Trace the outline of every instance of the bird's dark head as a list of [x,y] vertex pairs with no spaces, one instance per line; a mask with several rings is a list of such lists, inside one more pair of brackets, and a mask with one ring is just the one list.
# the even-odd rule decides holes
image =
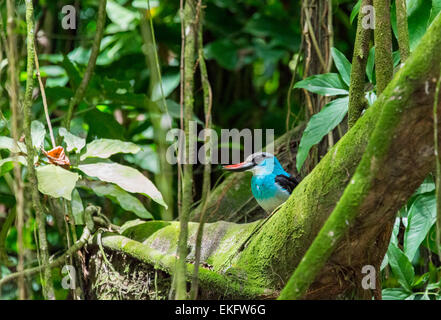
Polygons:
[[269,166],[274,166],[274,159],[276,159],[274,155],[270,153],[264,152],[257,152],[247,157],[245,161],[237,164],[222,166],[225,170],[238,172],[245,171],[253,171],[253,173],[262,169],[269,169]]

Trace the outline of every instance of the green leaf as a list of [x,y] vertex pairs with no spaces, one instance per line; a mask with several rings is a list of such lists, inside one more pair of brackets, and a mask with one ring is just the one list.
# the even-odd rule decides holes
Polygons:
[[23,165],[27,165],[27,163],[26,158],[25,158],[22,156],[18,156],[16,157],[11,157],[0,160],[0,177],[1,177],[8,172],[14,169],[14,163],[17,162]]
[[26,149],[25,144],[21,142],[17,142],[17,144],[14,143],[14,139],[4,136],[0,136],[0,149],[6,149],[13,153],[20,153],[18,152],[26,153]]
[[72,199],[71,204],[72,208],[72,212],[74,219],[76,225],[83,225],[85,224],[84,219],[84,208],[82,200],[79,193],[77,189],[74,189],[72,195]]
[[360,10],[362,0],[358,0],[358,1],[354,6],[350,16],[350,23],[352,26],[352,24],[354,20],[357,16]]
[[58,198],[62,197],[70,201],[71,199],[72,192],[79,177],[78,173],[74,173],[64,169],[59,166],[51,165],[47,165],[45,166],[41,166],[36,168],[37,177],[38,183],[38,190],[42,193],[53,197]]
[[223,67],[229,70],[235,70],[239,62],[238,48],[231,40],[227,39],[223,39],[210,43],[205,46],[205,55],[207,59],[215,59],[218,64]]
[[427,5],[428,0],[408,0],[407,3],[408,25],[410,46],[412,52],[416,47],[428,28],[431,11],[431,5]]
[[404,236],[404,251],[409,259],[411,261],[412,261],[418,248],[425,238],[433,224],[436,222],[436,200],[435,196],[432,192],[431,194],[424,194],[417,197],[409,210],[407,227]]
[[131,195],[116,185],[96,181],[92,181],[87,183],[87,185],[96,195],[100,196],[104,196],[108,198],[114,202],[119,204],[122,208],[128,211],[135,213],[139,217],[143,219],[152,219],[153,217],[151,213],[147,211],[139,199]]
[[154,101],[160,100],[162,97],[162,92],[163,90],[164,96],[165,99],[167,97],[179,86],[180,82],[180,75],[179,70],[178,72],[172,73],[167,73],[162,76],[162,90],[161,89],[160,83],[155,83],[154,87],[153,87],[151,100]]
[[31,131],[32,143],[35,148],[40,149],[41,146],[44,146],[44,140],[46,132],[44,125],[39,121],[38,120],[34,120],[31,124]]
[[302,88],[314,93],[326,96],[345,95],[349,94],[347,85],[344,83],[339,75],[335,73],[329,73],[323,74],[315,75],[303,80],[296,83],[294,88]]
[[413,267],[407,256],[394,244],[390,243],[387,253],[389,261],[389,265],[390,265],[393,272],[401,286],[405,289],[411,292],[413,280],[415,275]]
[[374,84],[375,82],[375,75],[374,71],[375,61],[375,47],[372,47],[369,52],[369,54],[366,67],[366,73],[370,83]]
[[417,195],[431,192],[435,190],[435,182],[434,182],[432,177],[431,176],[427,176],[424,181],[420,186],[415,193]]
[[155,174],[159,174],[160,172],[158,155],[151,145],[142,146],[142,150],[134,155],[129,154],[124,157],[125,160],[140,167],[145,170],[147,170]]
[[115,24],[121,28],[120,31],[125,31],[129,30],[134,26],[133,21],[139,18],[138,12],[134,12],[122,6],[116,2],[111,0],[108,0],[106,8],[108,18]]
[[108,139],[97,139],[88,144],[87,144],[85,153],[81,155],[80,159],[81,161],[91,157],[104,158],[109,158],[111,155],[119,153],[130,153],[134,154],[138,153],[141,149],[138,145],[130,142],[124,142],[120,140]]
[[345,97],[334,100],[329,103],[317,114],[311,117],[310,121],[309,121],[301,139],[296,159],[296,167],[299,172],[312,146],[320,142],[322,138],[337,126],[344,118],[348,110],[349,97]]
[[382,290],[382,299],[385,300],[404,300],[410,296],[412,294],[408,292],[408,291],[401,288],[387,288]]
[[59,129],[59,135],[63,137],[64,137],[64,142],[65,142],[67,146],[66,150],[69,152],[75,150],[76,153],[79,153],[85,145],[86,144],[86,140],[82,138],[76,136],[67,131],[67,130],[63,127]]
[[151,181],[137,170],[130,167],[110,162],[96,162],[98,163],[81,164],[77,167],[90,177],[95,177],[103,181],[117,184],[118,186],[127,191],[133,193],[140,193],[149,197],[156,202],[167,208],[167,206],[164,201],[160,192]]
[[335,48],[331,48],[331,53],[335,64],[337,69],[343,80],[349,87],[350,84],[351,64],[349,61],[344,55],[344,54],[337,49]]

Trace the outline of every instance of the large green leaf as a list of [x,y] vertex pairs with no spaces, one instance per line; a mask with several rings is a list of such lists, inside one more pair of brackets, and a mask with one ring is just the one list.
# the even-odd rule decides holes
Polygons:
[[344,54],[337,49],[335,48],[331,48],[331,52],[335,65],[341,76],[344,82],[349,86],[350,84],[351,64],[348,59],[344,56]]
[[130,153],[134,154],[138,153],[141,149],[138,145],[130,142],[124,142],[119,140],[111,139],[97,139],[88,144],[87,144],[85,153],[81,155],[80,160],[84,160],[87,158],[95,157],[98,158],[109,158],[111,155],[119,153]]
[[409,31],[410,48],[412,52],[425,33],[428,27],[432,7],[430,4],[428,5],[429,0],[407,0],[408,27]]
[[398,281],[402,287],[410,292],[412,291],[412,284],[414,279],[415,273],[412,265],[408,258],[394,243],[390,243],[387,253],[388,257],[389,263],[394,274],[397,278]]
[[112,0],[108,0],[106,8],[107,15],[112,22],[120,27],[120,31],[126,31],[132,29],[134,26],[133,22],[139,18],[139,13],[130,10],[122,6],[116,2]]
[[436,199],[433,193],[419,195],[410,208],[408,215],[408,222],[404,236],[404,251],[409,259],[411,261],[412,261],[418,248],[427,235],[436,220]]
[[25,144],[21,142],[17,142],[17,144],[15,144],[13,139],[9,137],[4,136],[0,136],[0,149],[7,149],[11,152],[13,153],[17,153],[21,152],[26,153],[26,149]]
[[81,164],[77,167],[90,177],[95,177],[103,181],[117,184],[118,186],[127,191],[133,193],[140,193],[148,196],[158,203],[167,208],[167,206],[163,200],[162,195],[152,182],[137,170],[130,167],[110,162],[95,162],[97,163]]
[[311,117],[304,132],[303,133],[296,158],[296,167],[299,172],[312,146],[320,142],[323,137],[337,126],[344,118],[348,110],[349,97],[345,97],[334,100],[329,103],[317,114]]
[[387,288],[382,290],[382,299],[385,300],[404,300],[410,296],[412,294],[408,292],[408,291],[401,288]]
[[67,146],[66,150],[69,152],[75,150],[76,153],[79,153],[85,145],[86,144],[86,140],[82,138],[76,136],[67,131],[65,128],[60,128],[59,131],[59,135],[64,137],[64,142],[65,142]]
[[335,73],[329,73],[323,74],[315,75],[303,80],[296,83],[294,88],[302,88],[314,93],[326,96],[345,95],[349,94],[347,85],[343,82],[341,76]]
[[103,196],[108,198],[114,202],[118,203],[122,208],[128,211],[135,213],[139,217],[143,219],[152,219],[153,217],[151,213],[146,210],[141,201],[124,190],[116,185],[112,184],[95,181],[87,182],[87,185],[93,192],[99,196]]
[[79,177],[78,173],[74,173],[55,165],[48,165],[42,166],[36,168],[38,183],[38,190],[42,193],[53,197],[58,198],[62,197],[70,201],[71,199],[72,192]]
[[44,126],[40,121],[36,120],[33,120],[31,124],[31,131],[32,143],[35,148],[40,149],[40,147],[44,146],[44,142],[46,131]]

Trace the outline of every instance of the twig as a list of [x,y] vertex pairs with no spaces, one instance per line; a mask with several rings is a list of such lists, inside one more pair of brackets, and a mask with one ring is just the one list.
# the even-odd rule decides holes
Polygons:
[[49,257],[48,243],[46,238],[45,217],[41,203],[37,183],[36,173],[34,165],[34,160],[35,150],[32,144],[31,127],[31,115],[33,86],[34,60],[34,36],[35,30],[34,26],[33,1],[26,1],[26,13],[27,35],[27,77],[25,94],[23,108],[24,119],[23,128],[24,128],[27,151],[28,176],[31,187],[32,200],[38,226],[39,236],[39,242],[44,273],[43,274],[43,293],[46,298],[51,299],[55,299],[51,271],[48,267]]
[[47,102],[44,85],[42,81],[39,66],[38,58],[36,50],[34,52],[35,59],[35,63],[36,75],[38,79],[43,103],[46,120],[49,130],[52,146],[54,149],[56,145],[52,128],[52,126],[49,114]]

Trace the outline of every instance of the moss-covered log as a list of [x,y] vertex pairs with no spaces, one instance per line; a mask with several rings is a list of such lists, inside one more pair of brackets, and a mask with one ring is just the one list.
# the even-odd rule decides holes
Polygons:
[[[374,105],[368,109],[351,130],[333,147],[312,172],[300,183],[286,203],[256,234],[242,252],[237,251],[241,244],[254,229],[257,223],[241,224],[222,222],[207,224],[203,241],[202,256],[201,288],[220,291],[233,288],[230,297],[273,297],[285,284],[339,200],[358,166],[377,123],[375,138],[370,143],[382,148],[381,170],[376,170],[369,187],[360,204],[358,217],[346,235],[337,244],[334,252],[307,293],[306,298],[333,298],[355,296],[370,298],[373,293],[368,290],[360,292],[362,266],[370,264],[378,269],[388,245],[391,226],[397,211],[411,195],[431,169],[433,162],[433,126],[432,113],[435,84],[440,72],[438,67],[441,61],[441,16],[438,16],[419,45]],[[175,262],[179,227],[177,223],[148,222],[144,224],[145,231],[125,228],[122,235],[109,235],[103,238],[103,245],[108,248],[123,252],[168,273],[174,272],[170,267]],[[194,239],[197,223],[190,223],[188,245],[193,253]],[[386,148],[380,134],[383,126],[388,126],[390,132]],[[187,257],[187,268],[191,269],[191,253]],[[377,122],[384,111],[382,122]],[[370,164],[376,166],[375,158]]]

